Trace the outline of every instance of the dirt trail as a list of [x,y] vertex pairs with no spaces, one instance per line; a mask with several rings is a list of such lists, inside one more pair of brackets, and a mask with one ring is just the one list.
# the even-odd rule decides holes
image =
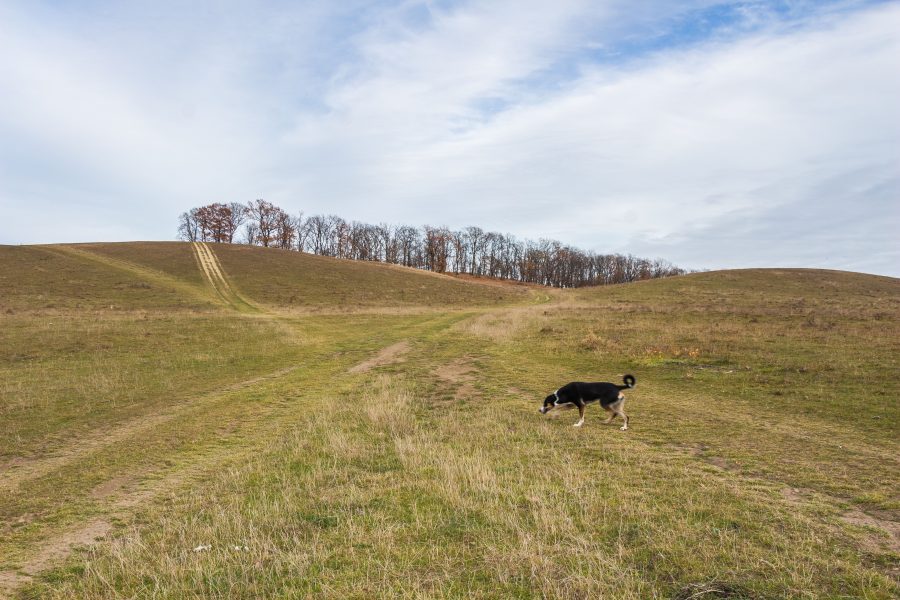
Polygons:
[[402,341],[386,347],[379,351],[375,356],[352,367],[347,371],[354,374],[366,372],[376,367],[399,362],[402,362],[402,356],[409,351],[411,345],[406,341]]
[[25,560],[16,571],[0,571],[0,598],[5,598],[18,588],[28,583],[38,574],[60,563],[71,555],[76,549],[93,546],[103,540],[112,529],[114,521],[127,519],[131,510],[174,490],[216,460],[216,455],[169,474],[158,480],[135,484],[133,479],[117,478],[100,485],[95,491],[102,490],[102,497],[93,496],[108,501],[107,509],[104,515],[52,535],[41,541],[38,550]]
[[257,311],[256,307],[238,294],[228,281],[218,259],[213,251],[205,242],[193,242],[192,246],[199,265],[207,280],[221,300],[235,309],[241,311]]
[[[230,455],[227,449],[214,449],[187,465],[180,465],[159,477],[159,471],[149,470],[136,475],[116,476],[98,485],[90,493],[90,497],[103,505],[103,514],[73,527],[52,533],[35,544],[32,553],[20,563],[16,570],[0,571],[0,598],[5,598],[18,588],[28,583],[35,575],[60,563],[78,548],[92,546],[108,534],[116,521],[127,520],[134,510],[182,486],[205,470],[229,460]],[[69,463],[93,451],[126,439],[133,434],[148,432],[157,424],[174,418],[186,410],[176,410],[162,415],[138,419],[119,428],[109,436],[97,436],[62,455],[20,466],[22,470],[14,472],[15,480],[6,476],[2,482],[9,487],[51,471],[56,467]],[[219,392],[202,397],[201,401],[211,400],[226,392],[244,388],[283,376],[299,368],[294,366],[227,386]],[[278,420],[265,420],[262,428],[277,426]],[[201,406],[197,401],[184,405],[184,409]]]
[[20,458],[10,463],[0,474],[0,492],[6,492],[15,488],[22,483],[41,477],[69,464],[91,453],[149,431],[191,410],[218,399],[225,393],[236,391],[270,380],[279,378],[298,369],[300,365],[296,365],[232,384],[219,390],[206,394],[166,412],[142,416],[120,425],[111,430],[95,433],[82,437],[55,455],[35,459]]

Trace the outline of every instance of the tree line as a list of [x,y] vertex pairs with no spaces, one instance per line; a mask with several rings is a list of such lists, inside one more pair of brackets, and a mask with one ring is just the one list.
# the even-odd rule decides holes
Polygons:
[[519,240],[512,235],[486,231],[474,226],[458,230],[426,225],[418,228],[405,225],[371,224],[347,220],[335,215],[292,215],[266,200],[258,199],[248,203],[215,203],[191,209],[179,216],[178,236],[181,240],[226,243],[240,243],[293,250],[325,256],[366,261],[379,261],[438,272],[492,277],[557,287],[576,287],[620,283],[684,274],[684,270],[660,259],[653,260],[626,255],[588,252],[551,240]]

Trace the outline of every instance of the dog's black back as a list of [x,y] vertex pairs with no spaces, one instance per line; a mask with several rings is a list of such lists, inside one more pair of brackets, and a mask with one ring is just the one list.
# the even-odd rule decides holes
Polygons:
[[636,380],[632,375],[626,375],[623,380],[624,385],[619,385],[607,382],[570,382],[546,398],[544,404],[545,410],[555,405],[572,404],[579,406],[598,401],[605,408],[619,401],[621,391],[634,387]]
[[560,404],[567,403],[578,404],[579,399],[585,403],[589,403],[599,401],[604,408],[618,401],[620,391],[627,387],[605,382],[571,382],[560,388],[557,392]]

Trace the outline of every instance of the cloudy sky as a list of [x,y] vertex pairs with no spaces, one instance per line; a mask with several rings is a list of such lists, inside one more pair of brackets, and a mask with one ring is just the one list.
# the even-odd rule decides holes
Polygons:
[[481,2],[405,1],[213,2],[0,0],[0,244],[174,239],[178,214],[200,204],[265,198],[293,213],[335,213],[349,220],[458,227],[476,225],[526,238],[549,237],[588,250],[660,257],[690,269],[797,265],[900,275],[900,1],[777,1],[498,0]]

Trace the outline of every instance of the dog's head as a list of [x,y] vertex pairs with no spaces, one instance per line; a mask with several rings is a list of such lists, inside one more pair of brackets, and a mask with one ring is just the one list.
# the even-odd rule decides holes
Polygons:
[[547,396],[543,402],[543,406],[539,410],[540,414],[545,414],[554,407],[555,402],[556,398],[555,394],[551,394]]

